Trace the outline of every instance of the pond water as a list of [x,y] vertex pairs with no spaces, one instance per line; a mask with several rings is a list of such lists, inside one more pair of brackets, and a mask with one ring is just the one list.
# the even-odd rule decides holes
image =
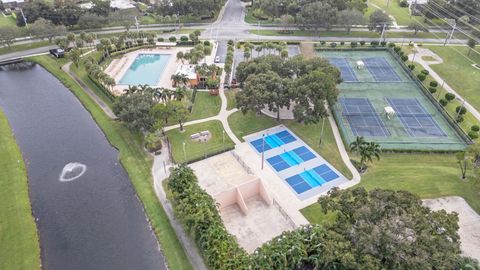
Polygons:
[[39,65],[35,65],[29,68],[21,70],[12,70],[6,67],[0,67],[0,105],[9,120],[26,163],[28,171],[31,203],[40,238],[42,265],[44,269],[166,269],[164,261],[154,234],[150,229],[143,208],[125,171],[118,160],[118,152],[110,145],[102,132],[90,115],[70,91],[66,88],[54,77]]

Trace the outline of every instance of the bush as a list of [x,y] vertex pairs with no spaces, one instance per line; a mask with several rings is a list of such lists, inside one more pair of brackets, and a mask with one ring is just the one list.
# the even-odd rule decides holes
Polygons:
[[397,54],[401,51],[401,47],[394,47],[393,49]]
[[410,64],[409,63],[408,68],[413,71],[415,69],[415,65],[414,64]]
[[377,41],[374,41],[370,42],[370,45],[373,47],[375,47],[379,45],[379,42]]
[[186,42],[190,39],[186,36],[181,36],[180,39],[181,42]]
[[334,42],[333,42],[329,44],[331,45],[330,46],[333,48],[337,46],[338,45]]
[[161,135],[159,132],[154,132],[156,133],[148,133],[145,138],[145,148],[150,152],[155,152],[161,149],[162,148]]
[[343,46],[345,43],[344,41],[341,41],[340,44],[341,45]]
[[402,61],[406,62],[408,60],[408,56],[406,55],[402,55],[401,58]]
[[399,4],[400,7],[404,8],[408,7],[408,2],[405,0],[401,0]]
[[476,132],[480,131],[480,127],[477,125],[473,125],[471,128],[472,131]]
[[208,40],[206,40],[203,42],[204,46],[210,46],[210,41]]
[[467,110],[465,107],[461,106],[457,106],[455,110],[455,112],[461,115],[462,115],[466,114]]
[[430,87],[437,87],[438,86],[438,82],[436,81],[432,81],[429,83]]
[[429,75],[429,71],[424,69],[424,70],[421,71],[422,74]]
[[458,115],[456,119],[454,120],[458,123],[460,123],[464,121],[464,119],[463,115]]
[[361,46],[364,46],[366,42],[365,41],[361,41],[359,42]]
[[172,42],[176,42],[176,40],[177,40],[175,36],[171,36],[170,38],[169,36],[169,41]]
[[468,136],[472,139],[477,139],[479,137],[478,133],[473,131],[469,131],[468,134]]
[[164,38],[162,37],[160,37],[156,39],[158,40],[156,41],[160,42],[164,42]]
[[380,46],[384,47],[388,44],[387,43],[386,41],[382,41],[381,43],[380,41]]
[[320,41],[321,46],[322,45],[325,45],[327,43],[324,41]]
[[231,46],[235,45],[234,44],[234,41],[232,40],[228,40],[227,44]]
[[433,94],[437,92],[437,89],[434,87],[429,87],[428,89],[431,94]]
[[417,78],[422,82],[426,79],[426,75],[422,73],[418,74],[417,73]]
[[387,45],[391,48],[393,48],[397,45],[393,42],[391,42]]
[[356,41],[352,41],[350,44],[352,48],[354,48],[358,46],[358,43]]
[[447,93],[445,94],[445,98],[447,101],[451,101],[455,99],[455,95],[452,93]]
[[448,103],[448,101],[444,99],[440,99],[439,102],[444,108]]

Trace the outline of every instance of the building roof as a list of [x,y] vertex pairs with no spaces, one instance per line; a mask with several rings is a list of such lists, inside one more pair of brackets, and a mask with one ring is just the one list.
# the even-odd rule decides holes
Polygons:
[[177,67],[177,71],[176,69],[175,74],[181,74],[185,75],[188,79],[192,80],[197,79],[197,75],[195,71],[195,65],[180,65]]
[[0,0],[0,2],[5,3],[3,4],[12,3],[23,3],[26,1],[24,0]]

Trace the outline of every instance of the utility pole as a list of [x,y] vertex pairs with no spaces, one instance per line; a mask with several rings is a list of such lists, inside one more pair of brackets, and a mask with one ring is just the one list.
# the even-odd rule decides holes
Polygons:
[[23,12],[23,10],[24,9],[20,8],[20,11],[25,25],[28,30],[28,25],[27,20]]
[[322,144],[323,134],[324,132],[325,118],[324,116],[322,119],[322,124],[320,137],[319,144],[320,145]]
[[412,18],[413,12],[416,10],[417,0],[414,1],[413,9],[412,10],[409,6],[410,12],[410,18]]
[[453,36],[454,32],[456,28],[457,22],[455,21],[453,25],[452,30],[450,33],[451,34],[447,34],[447,38],[445,39],[444,46],[446,46],[448,42]]
[[384,23],[383,26],[381,35],[380,40],[380,42],[384,41],[384,35],[386,28],[386,23]]

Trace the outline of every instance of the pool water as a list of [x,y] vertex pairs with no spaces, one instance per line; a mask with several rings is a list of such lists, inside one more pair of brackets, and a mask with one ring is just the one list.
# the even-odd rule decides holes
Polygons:
[[148,85],[152,86],[157,85],[161,77],[171,55],[161,54],[139,54],[135,59],[123,76],[119,82],[120,85]]

